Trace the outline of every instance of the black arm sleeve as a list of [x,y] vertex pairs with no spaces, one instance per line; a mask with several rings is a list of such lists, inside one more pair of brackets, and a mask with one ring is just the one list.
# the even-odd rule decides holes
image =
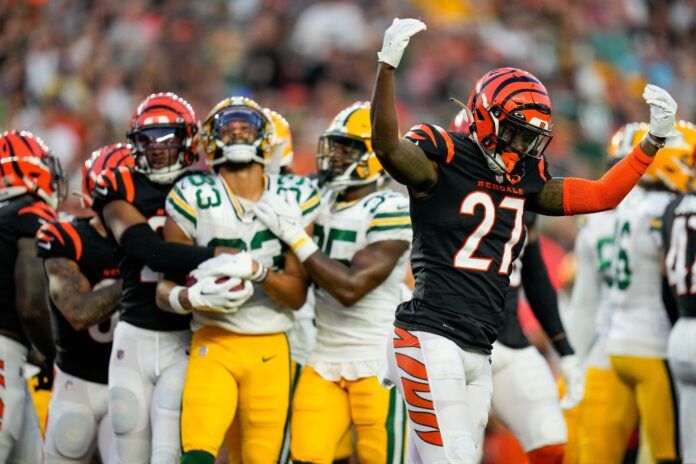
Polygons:
[[521,278],[526,297],[534,314],[560,356],[570,355],[575,353],[568,341],[559,313],[557,295],[551,283],[548,272],[542,257],[539,242],[535,241],[528,244],[522,258],[522,265]]
[[672,325],[674,325],[679,317],[678,304],[676,299],[669,285],[667,278],[663,276],[662,281],[662,299],[669,318]]
[[147,223],[141,223],[133,226],[124,231],[121,237],[121,246],[129,256],[143,263],[156,272],[181,273],[186,274],[194,269],[201,263],[215,256],[215,248],[209,247],[201,247],[176,243],[165,242]]

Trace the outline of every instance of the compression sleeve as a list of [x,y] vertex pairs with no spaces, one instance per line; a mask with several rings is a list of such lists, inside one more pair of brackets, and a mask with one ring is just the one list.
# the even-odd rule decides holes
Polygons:
[[129,256],[134,258],[146,265],[156,272],[188,273],[194,269],[201,263],[215,255],[215,249],[175,243],[166,242],[146,223],[141,223],[130,227],[124,231],[121,237],[121,246]]
[[566,178],[563,182],[563,206],[565,215],[584,214],[598,212],[615,208],[633,188],[654,158],[644,154],[638,143],[631,153],[605,173],[599,180],[593,181],[576,178]]
[[560,356],[573,355],[573,350],[567,339],[563,325],[560,318],[556,292],[551,283],[541,252],[538,240],[528,244],[522,259],[522,269],[521,273],[522,283],[527,299],[534,314]]

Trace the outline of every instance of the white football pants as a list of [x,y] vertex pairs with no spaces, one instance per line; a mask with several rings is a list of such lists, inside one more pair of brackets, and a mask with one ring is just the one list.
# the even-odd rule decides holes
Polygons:
[[682,451],[683,464],[696,464],[696,318],[680,318],[671,331],[668,346],[668,359],[670,367],[676,379],[679,396],[679,428]]

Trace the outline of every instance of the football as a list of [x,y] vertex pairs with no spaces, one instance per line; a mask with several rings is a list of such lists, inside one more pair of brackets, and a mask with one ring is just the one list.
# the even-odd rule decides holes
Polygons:
[[[232,278],[238,282],[238,284],[234,286],[230,290],[230,292],[234,292],[238,291],[243,290],[244,286],[244,281],[237,278]],[[194,277],[189,275],[186,279],[185,284],[186,287],[190,287],[196,283],[197,279]],[[215,280],[215,284],[220,284],[229,280],[231,277],[221,277]]]

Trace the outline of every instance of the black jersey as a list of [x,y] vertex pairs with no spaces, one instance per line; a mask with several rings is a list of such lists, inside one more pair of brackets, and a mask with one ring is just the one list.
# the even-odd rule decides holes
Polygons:
[[21,238],[33,238],[43,223],[58,219],[55,211],[47,204],[28,194],[8,200],[0,202],[0,329],[17,335],[22,342],[28,346],[28,342],[19,321],[15,301],[15,268],[18,251],[17,241]]
[[438,182],[427,195],[420,197],[411,195],[410,204],[413,229],[412,268],[416,283],[414,299],[398,306],[395,324],[402,328],[432,332],[449,338],[465,349],[489,353],[501,325],[512,263],[518,255],[525,238],[523,219],[525,198],[538,193],[548,179],[545,160],[525,159],[519,162],[514,172],[507,176],[497,175],[489,168],[482,152],[472,140],[456,132],[448,132],[434,125],[420,124],[404,136],[419,146],[438,167]]
[[[58,221],[44,224],[37,234],[37,254],[44,259],[55,258],[65,258],[76,262],[81,272],[95,290],[114,283],[119,277],[118,261],[108,240],[100,235],[89,223],[89,218],[66,222]],[[117,314],[102,322],[82,331],[76,331],[50,298],[53,334],[57,349],[56,363],[60,369],[67,373],[88,381],[106,384],[108,379],[108,368],[114,329],[118,318]]]
[[[510,285],[507,291],[503,322],[499,330],[498,337],[499,342],[511,348],[519,349],[527,347],[531,345],[521,327],[518,315],[519,298],[521,289],[522,279],[522,259],[527,242],[526,239],[517,259],[513,263],[513,268],[510,275]],[[532,227],[536,220],[536,213],[526,211],[524,215],[524,223],[526,228]]]
[[696,259],[696,194],[688,194],[679,197],[672,201],[666,209],[663,217],[662,226],[663,241],[665,253],[665,261],[669,285],[676,298],[680,317],[696,317],[696,274],[694,266]]
[[[110,238],[118,256],[121,275],[123,280],[122,313],[120,319],[138,327],[150,330],[166,331],[187,330],[190,324],[190,316],[166,312],[158,308],[156,302],[156,287],[161,275],[155,272],[136,259],[127,255],[109,231]],[[143,174],[135,170],[123,167],[103,172],[95,190],[93,209],[101,215],[105,205],[112,201],[121,200],[132,204],[147,219],[150,226],[156,231],[161,232],[166,219],[164,206],[166,197],[171,188],[171,184],[160,184],[152,182]]]

